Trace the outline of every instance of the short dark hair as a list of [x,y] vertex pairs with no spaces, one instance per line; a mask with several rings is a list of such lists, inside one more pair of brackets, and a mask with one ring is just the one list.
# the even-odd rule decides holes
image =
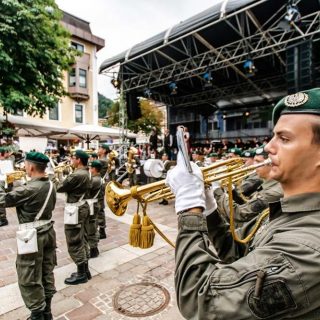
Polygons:
[[313,137],[311,141],[311,144],[320,144],[320,122],[316,121],[313,121],[311,125],[312,131],[313,133]]
[[80,159],[81,163],[85,166],[87,166],[88,162],[89,159],[87,158],[82,158],[75,156],[77,160]]
[[45,172],[47,166],[48,165],[44,163],[40,163],[30,162],[30,165],[31,163],[34,167],[36,171],[41,173]]

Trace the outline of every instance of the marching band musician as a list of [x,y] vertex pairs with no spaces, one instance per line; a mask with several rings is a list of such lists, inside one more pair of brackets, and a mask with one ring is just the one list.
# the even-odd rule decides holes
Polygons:
[[90,165],[91,181],[90,198],[91,204],[89,204],[90,208],[90,214],[88,226],[87,225],[88,242],[90,249],[90,258],[94,258],[99,256],[99,252],[98,247],[99,238],[98,223],[97,218],[100,208],[100,204],[104,199],[104,191],[102,179],[100,173],[102,166],[101,162],[98,160],[93,160]]
[[192,152],[192,161],[200,167],[204,167],[204,165],[203,160],[202,162],[203,157],[200,151],[198,151],[196,150]]
[[[6,215],[6,211],[5,207],[0,207],[0,227],[8,225],[8,221]],[[6,161],[8,161],[9,154],[7,150],[8,149],[4,147],[0,147],[0,164]],[[4,181],[0,181],[1,185],[1,187],[4,187]],[[2,174],[2,168],[0,168],[1,176]]]
[[[196,165],[192,165],[192,175],[180,163],[168,175],[166,182],[174,192],[176,197],[175,209],[178,214],[179,230],[176,246],[176,260],[175,283],[178,306],[183,316],[187,319],[319,319],[320,302],[319,297],[320,279],[317,275],[320,268],[319,237],[320,217],[320,89],[317,88],[287,96],[276,105],[273,112],[274,136],[265,148],[272,162],[269,177],[280,182],[284,193],[283,199],[269,204],[270,213],[251,241],[246,244],[236,243],[230,234],[229,225],[215,209],[216,205],[211,192],[205,192],[202,173]],[[237,232],[243,238],[250,232],[253,225],[251,221]],[[217,252],[210,249],[210,239]],[[211,214],[203,215],[205,207]]]
[[[55,188],[50,185],[49,179],[46,175],[45,171],[49,158],[44,154],[37,152],[31,152],[26,154],[25,163],[26,174],[32,179],[25,185],[20,186],[7,193],[0,187],[0,208],[12,207],[16,207],[20,230],[27,230],[32,228],[36,228],[36,240],[38,248],[38,252],[17,255],[16,265],[20,292],[26,306],[31,312],[29,320],[52,320],[51,305],[52,298],[56,291],[54,283],[54,275],[53,271],[56,264],[56,235],[53,226],[54,222],[51,220],[56,201],[56,193]],[[37,214],[41,215],[36,219]]]
[[[260,214],[264,209],[268,208],[269,203],[280,200],[283,196],[283,192],[280,183],[270,178],[269,174],[271,170],[271,166],[263,166],[256,169],[256,173],[263,182],[252,196],[247,202],[240,204],[234,202],[233,204],[236,227],[240,227],[246,222],[252,220],[256,216]],[[214,192],[214,196],[216,200],[218,208],[217,209],[219,213],[227,218],[230,216],[229,210],[229,198],[228,193],[224,192],[222,188],[217,188]],[[263,148],[256,148],[256,154],[254,159],[254,163],[260,163],[267,159],[268,155]]]
[[[234,184],[234,189],[232,190],[233,194],[233,200],[239,204],[243,204],[247,202],[252,194],[257,191],[257,190],[263,182],[263,181],[258,174],[256,170],[255,172],[250,174]],[[242,152],[242,158],[246,159],[244,166],[249,166],[254,164],[254,158],[257,150],[247,150]],[[263,146],[259,149],[263,151]],[[266,208],[268,205],[268,200],[266,203]]]
[[127,161],[125,164],[128,175],[130,188],[131,187],[137,185],[137,171],[140,165],[140,160],[138,154],[138,150],[134,147],[130,147],[127,153]]
[[107,165],[108,181],[116,181],[116,172],[119,167],[120,163],[119,164],[118,154],[115,150],[111,150],[108,154],[107,159]]
[[89,251],[85,226],[88,226],[90,212],[88,203],[84,200],[90,197],[90,190],[91,184],[89,174],[87,167],[89,156],[87,153],[81,150],[77,150],[72,157],[72,164],[75,168],[75,171],[66,177],[64,181],[58,185],[57,192],[68,194],[67,195],[66,203],[71,203],[78,207],[78,224],[65,224],[65,232],[68,251],[71,258],[77,266],[77,272],[71,274],[71,276],[65,279],[65,284],[75,285],[86,282],[92,278],[88,267]]
[[[163,173],[161,177],[161,179],[165,179],[168,171],[173,167],[176,165],[176,161],[170,160],[169,159],[169,155],[167,153],[163,153],[162,156],[162,160],[164,169]],[[161,202],[159,202],[159,204],[164,205],[168,205],[168,200],[164,198],[163,198]]]
[[[101,162],[102,166],[100,173],[102,179],[103,185],[103,193],[105,189],[107,173],[108,163],[107,156],[110,151],[110,149],[108,145],[107,144],[103,144],[99,146],[98,153],[98,160]],[[99,235],[99,239],[106,239],[107,237],[105,229],[106,229],[105,207],[105,206],[104,198],[99,200],[99,207],[100,207],[98,215]]]

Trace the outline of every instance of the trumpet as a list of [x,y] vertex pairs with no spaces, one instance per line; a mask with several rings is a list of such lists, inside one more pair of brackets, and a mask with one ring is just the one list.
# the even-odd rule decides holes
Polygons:
[[[111,181],[107,184],[105,193],[106,201],[111,211],[118,216],[122,216],[126,211],[128,203],[131,199],[136,199],[140,201],[149,202],[157,200],[164,197],[169,198],[175,198],[169,187],[165,186],[165,180],[159,181],[142,186],[134,186],[129,189],[123,189],[121,184],[117,182]],[[217,181],[222,181],[225,179],[232,179],[232,177],[239,177],[239,175],[247,173],[253,173],[257,168],[271,164],[271,160],[268,159],[263,162],[249,166],[236,169],[241,163],[242,160],[238,158],[233,158],[217,163],[215,163],[207,167],[200,168],[204,178],[204,183],[207,185]],[[217,171],[216,169],[223,167],[222,169]]]
[[115,160],[118,156],[118,152],[115,150],[113,150],[109,152],[107,156],[108,160],[107,168],[107,172],[110,174],[112,171],[116,169],[116,160]]
[[6,174],[5,183],[5,188],[8,188],[8,185],[11,184],[15,181],[21,180],[26,183],[27,175],[25,171],[22,171],[18,170],[20,171],[16,171],[9,173]]

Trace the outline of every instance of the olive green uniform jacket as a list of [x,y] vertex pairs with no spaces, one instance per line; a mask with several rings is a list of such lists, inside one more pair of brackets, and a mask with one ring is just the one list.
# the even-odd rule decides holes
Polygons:
[[[221,320],[266,319],[295,319],[308,320],[320,318],[320,279],[319,275],[320,265],[320,248],[319,241],[320,219],[320,193],[310,193],[292,196],[270,204],[270,217],[259,230],[252,241],[247,245],[242,245],[234,242],[229,230],[229,226],[221,216],[216,211],[207,217],[185,213],[179,215],[179,231],[176,246],[176,260],[175,283],[178,306],[183,316],[187,319],[217,319]],[[251,230],[254,220],[238,231],[242,238]]]
[[[85,202],[83,205],[79,206],[78,217],[78,225],[65,225],[65,232],[68,251],[73,261],[78,265],[86,262],[89,258],[89,246],[87,240],[86,228],[85,227],[89,221],[89,205]],[[79,201],[84,194],[83,200],[90,198],[90,194],[91,182],[88,170],[85,168],[79,168],[69,175],[67,177],[57,188],[57,192],[62,193],[66,193],[67,196],[66,203],[75,203]]]
[[[45,307],[45,299],[52,297],[56,291],[54,283],[54,277],[53,270],[56,264],[56,235],[53,226],[53,222],[37,228],[38,253],[18,255],[16,263],[18,278],[18,282],[21,294],[25,304],[30,310],[38,310]],[[11,207],[16,207],[17,216],[20,224],[25,223],[33,222],[37,214],[41,209],[45,201],[48,194],[50,185],[47,177],[41,178],[34,178],[25,185],[17,187],[12,191],[7,193],[0,188],[0,208]],[[40,219],[41,220],[50,220],[56,203],[56,192],[54,188],[51,195]]]
[[[268,208],[269,202],[274,202],[280,200],[283,196],[283,191],[281,187],[280,183],[274,180],[267,180],[262,184],[250,199],[249,201],[241,205],[234,202],[233,206],[234,210],[235,223],[236,227],[242,226],[245,222],[249,221],[261,213],[264,209]],[[229,198],[228,193],[223,192],[223,190],[219,188],[214,191],[214,195],[217,202],[218,208],[219,213],[223,215],[228,219],[230,215],[229,202]]]
[[260,187],[263,183],[264,182],[255,171],[254,173],[245,178],[237,189],[239,193],[241,193],[246,197],[248,197],[257,191],[258,187]]
[[99,238],[98,226],[98,222],[97,217],[100,210],[101,195],[103,198],[104,194],[104,188],[100,174],[96,175],[92,175],[91,181],[90,199],[94,198],[98,201],[93,204],[94,214],[90,215],[88,225],[86,226],[88,238],[88,243],[90,248],[94,248],[98,246]]

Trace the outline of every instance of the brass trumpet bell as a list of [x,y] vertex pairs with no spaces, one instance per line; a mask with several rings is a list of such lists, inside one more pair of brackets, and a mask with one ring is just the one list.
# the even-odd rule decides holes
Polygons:
[[118,216],[122,216],[126,211],[128,202],[132,198],[131,191],[127,189],[124,189],[121,184],[115,181],[111,181],[107,184],[105,192],[105,196],[108,206],[113,213]]

